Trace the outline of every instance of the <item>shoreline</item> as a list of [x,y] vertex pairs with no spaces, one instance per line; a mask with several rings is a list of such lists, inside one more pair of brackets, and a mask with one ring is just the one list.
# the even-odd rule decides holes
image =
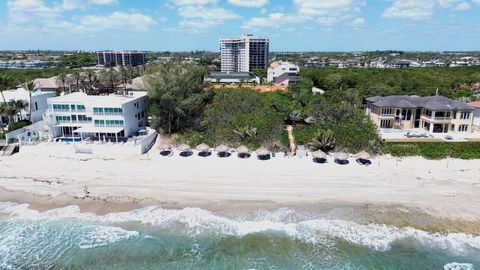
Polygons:
[[[361,223],[383,223],[398,226],[411,226],[432,231],[467,232],[480,235],[480,160],[427,160],[419,157],[399,159],[386,156],[376,157],[370,167],[359,166],[351,158],[351,164],[344,166],[331,163],[321,165],[313,163],[310,158],[285,158],[280,155],[269,161],[259,161],[255,159],[243,160],[233,157],[222,159],[214,156],[207,158],[194,157],[186,158],[175,156],[166,158],[154,153],[155,148],[146,156],[124,154],[113,146],[93,156],[75,155],[70,145],[36,145],[22,148],[20,153],[0,160],[0,201],[5,202],[29,203],[31,209],[41,211],[77,204],[82,212],[93,212],[100,215],[115,212],[123,212],[149,206],[159,206],[166,209],[182,209],[188,207],[195,207],[221,214],[244,211],[271,210],[287,207],[306,212],[314,212],[329,218],[357,220]],[[81,199],[84,185],[91,193],[91,198]]]
[[458,218],[451,218],[433,215],[424,209],[411,207],[399,204],[358,204],[343,202],[301,202],[287,204],[257,201],[230,201],[221,206],[209,204],[183,204],[169,203],[159,204],[155,202],[113,201],[101,200],[94,198],[81,199],[64,196],[54,198],[47,196],[42,196],[31,194],[21,191],[10,191],[0,187],[0,202],[10,202],[20,204],[28,204],[29,209],[41,212],[72,206],[78,206],[81,213],[91,213],[101,216],[114,213],[128,212],[148,207],[158,207],[170,210],[181,210],[185,208],[198,208],[209,211],[217,215],[227,217],[255,217],[259,211],[273,212],[277,210],[286,208],[294,210],[298,214],[308,217],[352,221],[362,225],[375,224],[383,224],[393,226],[398,228],[409,227],[433,233],[465,233],[475,235],[480,235],[480,218],[475,220]]

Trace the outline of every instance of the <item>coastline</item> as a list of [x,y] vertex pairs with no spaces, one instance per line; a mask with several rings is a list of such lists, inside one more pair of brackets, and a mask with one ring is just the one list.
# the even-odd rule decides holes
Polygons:
[[[270,161],[263,162],[255,159],[243,160],[232,157],[223,160],[214,156],[204,159],[198,157],[182,158],[177,156],[166,158],[152,152],[147,156],[133,155],[119,155],[115,150],[95,156],[78,156],[70,151],[71,145],[60,145],[52,146],[41,145],[24,147],[20,153],[0,160],[0,201],[5,202],[29,203],[31,209],[42,211],[77,204],[82,212],[91,212],[101,215],[114,212],[123,212],[150,206],[157,206],[167,209],[181,209],[187,207],[197,207],[223,215],[241,211],[273,210],[286,207],[306,212],[314,212],[327,218],[354,220],[363,224],[371,223],[388,224],[396,226],[410,226],[431,231],[480,233],[480,160],[446,160],[436,161],[414,158],[398,159],[386,156],[376,157],[370,167],[363,167],[353,162],[345,167],[331,163],[321,165],[313,163],[310,158],[285,158],[279,155]],[[81,199],[84,184],[92,194],[91,198]],[[47,155],[45,146],[53,149]]]

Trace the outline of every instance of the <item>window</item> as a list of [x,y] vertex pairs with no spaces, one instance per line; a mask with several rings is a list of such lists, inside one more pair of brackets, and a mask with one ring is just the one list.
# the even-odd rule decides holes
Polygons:
[[392,115],[393,113],[393,109],[391,108],[382,108],[382,115]]
[[456,119],[457,117],[457,113],[458,112],[454,111],[452,113],[452,119]]
[[38,104],[39,103],[35,102],[35,111],[38,110]]
[[104,113],[104,112],[103,108],[93,108],[93,111],[95,115],[103,115]]
[[69,116],[56,116],[56,119],[58,123],[66,123],[71,122],[71,117]]
[[103,120],[94,120],[95,126],[105,126],[105,121]]
[[455,131],[455,125],[453,123],[451,126],[451,131]]
[[468,125],[461,125],[460,124],[459,129],[460,132],[464,132],[468,131]]
[[411,111],[410,109],[406,111],[406,120],[409,120],[410,121],[412,117],[412,109]]
[[69,111],[70,106],[69,105],[61,104],[53,104],[53,110],[57,112],[65,112]]
[[381,122],[380,127],[383,128],[390,128],[391,126],[391,120],[381,120]]
[[83,105],[77,105],[76,109],[77,107],[77,111],[85,111],[85,106]]
[[463,120],[471,118],[470,117],[470,113],[468,112],[462,112],[461,115],[460,119],[464,119]]

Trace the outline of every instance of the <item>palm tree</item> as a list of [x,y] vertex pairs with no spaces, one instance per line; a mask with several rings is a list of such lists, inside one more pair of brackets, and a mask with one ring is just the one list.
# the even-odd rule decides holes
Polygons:
[[67,75],[64,73],[62,73],[58,75],[56,79],[56,83],[61,86],[63,91],[65,91],[67,83]]
[[322,150],[322,151],[327,153],[332,150],[335,149],[335,144],[336,144],[333,132],[329,129],[325,130],[318,130],[308,145],[311,149],[315,151],[318,150]]
[[[29,100],[28,104],[30,104],[29,109],[29,119],[28,119],[31,123],[32,113],[32,93],[36,91],[37,90],[37,86],[35,82],[33,81],[28,81],[30,82],[25,82],[24,87],[29,93]],[[19,101],[21,101],[20,99]],[[22,109],[24,109],[23,107]]]
[[[7,117],[7,113],[9,105],[6,103],[1,103],[0,106],[0,118],[3,117]],[[3,120],[1,124],[2,131],[3,135],[5,132],[5,128],[3,124]]]
[[110,90],[115,91],[119,76],[117,72],[116,71],[112,69],[105,70],[107,71],[102,70],[101,77],[102,82],[108,86],[106,87]]
[[75,91],[79,92],[79,87],[81,79],[82,79],[81,74],[79,71],[76,70],[72,72],[71,76],[71,80],[74,84],[75,83],[76,88]]
[[0,92],[2,96],[3,102],[6,103],[6,100],[3,92],[6,90],[7,90],[14,86],[12,77],[5,75],[1,75],[0,78]]
[[126,87],[127,84],[130,80],[131,79],[126,68],[122,66],[123,67],[120,67],[119,75],[120,79],[123,84],[125,92],[127,90]]

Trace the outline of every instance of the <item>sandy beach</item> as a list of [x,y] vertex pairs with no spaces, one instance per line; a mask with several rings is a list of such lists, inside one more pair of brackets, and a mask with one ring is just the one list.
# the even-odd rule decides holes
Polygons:
[[[343,205],[366,207],[380,206],[413,209],[441,218],[460,220],[478,224],[480,215],[480,160],[450,160],[432,161],[417,157],[401,159],[385,156],[374,158],[371,167],[357,165],[352,157],[348,166],[335,165],[331,159],[327,164],[314,164],[310,158],[289,158],[278,155],[270,161],[260,161],[255,158],[241,160],[234,155],[224,159],[214,156],[203,158],[196,156],[185,158],[175,155],[171,157],[162,157],[154,147],[147,155],[138,155],[126,146],[95,146],[94,155],[75,154],[72,145],[48,145],[43,143],[39,145],[22,147],[21,152],[10,157],[3,157],[0,162],[0,201],[28,202],[32,208],[44,209],[73,204],[80,205],[82,210],[102,213],[129,210],[150,205],[157,205],[167,208],[200,207],[214,211],[248,208],[270,208],[292,206],[317,207]],[[91,193],[91,198],[82,199],[84,185]]]

